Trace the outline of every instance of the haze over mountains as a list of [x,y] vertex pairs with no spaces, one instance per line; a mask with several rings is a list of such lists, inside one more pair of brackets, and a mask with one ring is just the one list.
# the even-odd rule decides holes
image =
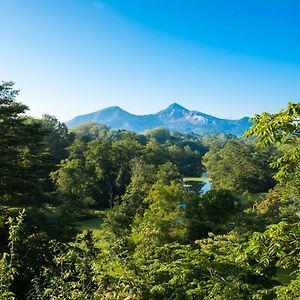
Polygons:
[[72,128],[87,122],[94,122],[106,125],[113,129],[123,129],[138,132],[143,132],[147,130],[159,127],[163,127],[173,131],[188,132],[193,132],[199,134],[216,133],[220,133],[222,132],[236,135],[240,135],[252,125],[248,117],[236,120],[222,119],[196,111],[191,111],[176,103],[174,103],[165,109],[155,114],[141,115],[135,115],[128,112],[117,106],[110,107],[94,112],[76,117],[66,123],[69,128]]

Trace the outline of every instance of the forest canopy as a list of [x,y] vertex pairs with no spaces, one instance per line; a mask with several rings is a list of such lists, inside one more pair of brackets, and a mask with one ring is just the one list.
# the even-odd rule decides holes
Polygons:
[[[242,137],[223,134],[200,136],[196,134],[173,132],[161,127],[141,134],[122,130],[112,130],[103,124],[87,123],[71,130],[53,116],[45,115],[39,119],[26,116],[28,107],[17,101],[18,93],[11,82],[1,82],[0,88],[0,299],[207,299],[300,299],[300,147],[300,103],[289,103],[286,109],[274,114],[264,113],[254,116],[252,128]],[[90,231],[84,225],[90,222],[98,222]],[[209,183],[211,188],[203,193],[202,186]]]

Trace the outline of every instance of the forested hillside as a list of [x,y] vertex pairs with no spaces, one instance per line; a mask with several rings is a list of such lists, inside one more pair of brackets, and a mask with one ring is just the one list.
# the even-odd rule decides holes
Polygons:
[[[227,134],[209,135],[183,134],[160,127],[141,134],[123,130],[113,130],[106,126],[91,122],[69,129],[53,116],[45,115],[39,120],[26,115],[27,107],[18,101],[18,93],[11,82],[1,82],[0,90],[0,299],[162,299],[196,300],[201,299],[300,299],[300,103],[289,103],[286,110],[273,114],[263,113],[252,118],[253,126],[241,137]],[[203,193],[202,188],[208,181],[211,187]]]

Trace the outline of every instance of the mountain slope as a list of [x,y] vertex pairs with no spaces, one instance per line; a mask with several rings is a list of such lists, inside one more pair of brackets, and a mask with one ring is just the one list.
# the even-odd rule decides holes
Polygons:
[[237,120],[230,120],[217,118],[200,112],[189,110],[176,103],[173,103],[167,108],[155,114],[143,115],[136,115],[129,113],[117,106],[110,107],[88,114],[76,117],[66,123],[69,128],[72,128],[86,122],[94,122],[104,124],[114,129],[124,129],[139,132],[158,127],[164,127],[174,131],[192,131],[198,134],[217,133],[223,132],[238,135],[240,135],[252,125],[247,117]]

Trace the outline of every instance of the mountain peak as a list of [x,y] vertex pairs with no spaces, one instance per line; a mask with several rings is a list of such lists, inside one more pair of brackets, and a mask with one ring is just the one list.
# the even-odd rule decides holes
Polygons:
[[117,106],[112,106],[108,107],[101,110],[111,110],[120,111],[124,111],[121,107]]
[[239,120],[230,120],[220,119],[195,111],[190,111],[177,103],[173,103],[165,109],[155,114],[143,115],[134,115],[124,110],[118,106],[112,106],[89,114],[78,116],[66,123],[71,128],[86,122],[94,122],[107,125],[113,129],[122,129],[131,130],[137,132],[141,132],[153,128],[162,127],[167,128],[170,130],[184,132],[193,132],[197,134],[216,133],[222,132],[239,135],[249,128],[251,124],[248,118],[244,118]]
[[172,104],[168,106],[166,110],[183,110],[188,111],[188,110],[179,104],[175,102],[173,103]]

